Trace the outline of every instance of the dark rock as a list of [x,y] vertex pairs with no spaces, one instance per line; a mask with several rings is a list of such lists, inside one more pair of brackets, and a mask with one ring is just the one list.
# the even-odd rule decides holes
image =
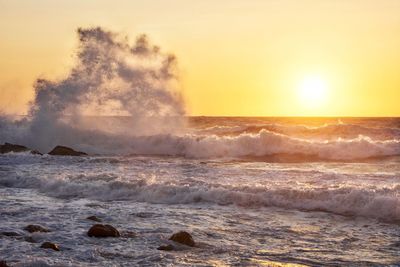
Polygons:
[[98,222],[102,222],[102,220],[96,216],[90,216],[86,218],[86,219]]
[[174,247],[173,246],[169,244],[170,245],[161,245],[161,246],[157,248],[157,250],[170,251],[174,250]]
[[36,150],[31,150],[30,153],[36,155],[43,155],[43,154]]
[[0,152],[1,154],[5,153],[14,152],[23,152],[28,151],[30,150],[26,147],[21,145],[6,143],[3,144],[5,145],[0,145]]
[[51,231],[39,225],[29,225],[25,227],[24,230],[30,232],[30,233],[37,232],[49,232]]
[[118,230],[112,226],[111,225],[95,224],[89,230],[87,234],[90,237],[120,237],[120,234]]
[[35,150],[32,150],[24,146],[15,144],[11,144],[6,142],[4,145],[0,145],[0,154],[8,153],[12,152],[16,152],[16,153],[29,151],[33,154],[38,154],[42,155],[41,153]]
[[77,151],[76,151],[71,148],[63,146],[57,146],[47,154],[50,154],[48,155],[65,156],[80,156],[89,155],[83,152]]
[[6,261],[4,261],[0,260],[0,267],[9,267],[9,265],[7,265]]
[[195,245],[195,243],[192,237],[188,232],[184,231],[180,231],[172,235],[169,239],[169,240],[189,246],[194,247]]
[[58,245],[55,244],[50,242],[44,242],[41,246],[41,248],[52,249],[56,251],[60,251],[60,250],[58,246]]
[[0,236],[1,235],[9,237],[17,237],[22,235],[16,232],[1,232]]

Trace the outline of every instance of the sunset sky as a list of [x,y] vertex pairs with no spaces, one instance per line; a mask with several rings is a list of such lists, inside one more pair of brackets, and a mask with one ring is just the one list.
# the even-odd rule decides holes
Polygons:
[[187,0],[148,0],[144,1],[68,0],[0,0],[0,110],[7,113],[24,114],[33,95],[32,84],[36,78],[58,79],[64,76],[73,64],[73,55],[77,44],[76,31],[78,27],[98,26],[127,35],[133,42],[138,34],[145,33],[165,51],[177,54],[183,91],[189,115],[270,116],[400,116],[400,0],[392,0],[216,0],[191,1]]

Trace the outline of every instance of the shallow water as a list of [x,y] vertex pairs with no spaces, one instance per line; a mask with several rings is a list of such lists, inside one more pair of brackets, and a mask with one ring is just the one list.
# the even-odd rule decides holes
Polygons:
[[[32,237],[35,242],[28,242],[22,237],[8,237],[0,234],[0,258],[15,266],[200,266],[281,266],[285,263],[313,266],[400,266],[400,150],[380,143],[377,150],[380,157],[345,160],[327,159],[310,160],[282,157],[277,158],[265,157],[223,157],[213,154],[199,157],[176,155],[102,155],[83,157],[61,157],[32,155],[28,153],[13,153],[0,155],[0,232],[10,231]],[[222,120],[198,118],[192,122],[192,134],[204,135],[209,131],[223,138],[229,138],[248,133],[248,125],[260,124],[260,119],[247,119],[245,128],[240,119]],[[303,127],[303,134],[292,131],[289,136],[308,141],[322,140],[351,139],[355,133],[339,132],[323,132],[317,122],[304,126],[298,122],[278,121],[285,127]],[[134,231],[137,237],[99,239],[86,237],[86,232],[94,222],[84,219],[94,214],[123,232]],[[375,140],[398,140],[398,120],[390,120],[383,122],[350,122],[366,129],[380,127],[391,130],[371,133],[369,137]],[[180,230],[191,232],[197,244],[196,248],[179,247],[178,251],[168,252],[156,250],[158,246],[169,243],[169,235]],[[50,233],[29,234],[21,229],[28,224],[40,224],[50,229]],[[60,245],[61,252],[41,249],[40,244],[46,240]],[[221,132],[222,127],[242,127],[240,133]],[[280,129],[276,121],[263,122],[264,126],[268,124]],[[391,151],[390,157],[382,156],[383,151]],[[311,129],[317,129],[319,133],[310,134]]]
[[[130,157],[94,157],[80,158],[39,156],[10,154],[1,158],[1,231],[16,231],[27,236],[21,229],[27,224],[38,223],[50,228],[53,232],[32,235],[38,243],[30,243],[7,237],[1,239],[0,254],[11,262],[43,261],[52,264],[56,263],[86,266],[107,266],[136,263],[142,265],[161,265],[172,264],[209,266],[221,264],[234,265],[247,265],[262,264],[264,260],[312,265],[337,265],[394,264],[399,263],[399,165],[397,161],[383,164],[293,163],[237,162],[216,160],[208,161],[174,158]],[[137,238],[95,240],[84,235],[93,222],[84,219],[95,214],[122,231],[133,231],[137,233]],[[183,229],[192,233],[200,247],[176,252],[161,252],[155,249],[166,241],[171,233]],[[39,248],[40,242],[51,241],[60,244],[62,252],[45,251]]]

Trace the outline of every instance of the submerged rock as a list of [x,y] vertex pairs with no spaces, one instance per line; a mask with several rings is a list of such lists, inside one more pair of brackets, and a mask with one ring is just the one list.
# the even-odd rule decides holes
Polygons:
[[1,232],[0,235],[10,237],[18,237],[22,235],[16,232]]
[[44,242],[41,246],[41,248],[50,249],[52,249],[56,251],[60,251],[59,247],[57,247],[59,246],[55,244],[50,242]]
[[102,220],[96,216],[90,216],[86,218],[86,219],[98,222],[102,222]]
[[169,239],[170,240],[171,240],[178,243],[193,247],[195,246],[195,243],[192,237],[188,232],[184,231],[180,231],[172,235]]
[[172,245],[168,244],[169,245],[162,245],[157,248],[157,250],[170,251],[174,250],[174,247]]
[[13,152],[19,153],[20,152],[25,152],[29,151],[33,154],[38,154],[42,155],[41,153],[35,150],[32,150],[27,147],[20,145],[8,143],[7,142],[3,144],[5,145],[0,145],[0,154],[3,154]]
[[76,151],[73,149],[68,147],[62,146],[57,146],[47,154],[50,154],[48,155],[63,156],[83,156],[88,155],[88,154],[84,152]]
[[9,267],[9,265],[7,265],[6,261],[4,261],[0,260],[0,267]]
[[112,226],[111,225],[95,224],[89,230],[87,234],[90,237],[120,237],[120,234],[118,230]]
[[29,225],[25,227],[24,230],[30,232],[30,233],[37,232],[49,232],[51,231],[39,225]]

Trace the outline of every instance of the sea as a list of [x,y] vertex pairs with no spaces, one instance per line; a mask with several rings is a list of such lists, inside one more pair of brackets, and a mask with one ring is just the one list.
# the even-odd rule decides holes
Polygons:
[[[62,144],[89,153],[89,157],[51,156],[39,144],[36,148],[32,142],[25,144],[42,151],[43,155],[33,155],[28,152],[0,154],[0,260],[5,260],[9,266],[266,266],[400,266],[400,118],[281,118],[259,117],[188,117],[185,132],[130,137],[120,143],[105,144],[105,136],[98,142],[93,142],[96,136],[88,134],[74,144],[74,138],[65,138]],[[96,238],[87,236],[88,229],[96,223],[85,218],[93,215],[118,229],[122,236],[118,238]],[[196,243],[195,247],[180,246],[168,238],[177,231],[188,231]],[[51,231],[46,233],[27,233],[23,228],[29,224],[39,224]],[[39,248],[46,241],[58,244],[60,251]],[[157,250],[160,245],[175,245],[172,251]],[[2,142],[13,141],[11,134],[1,136]],[[6,235],[5,232],[13,232],[15,236]]]

